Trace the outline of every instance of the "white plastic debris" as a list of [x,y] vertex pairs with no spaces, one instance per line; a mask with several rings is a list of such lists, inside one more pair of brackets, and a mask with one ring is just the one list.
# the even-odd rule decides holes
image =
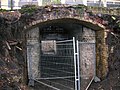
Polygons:
[[101,81],[100,78],[99,78],[96,76],[95,75],[94,81],[96,82],[100,82]]

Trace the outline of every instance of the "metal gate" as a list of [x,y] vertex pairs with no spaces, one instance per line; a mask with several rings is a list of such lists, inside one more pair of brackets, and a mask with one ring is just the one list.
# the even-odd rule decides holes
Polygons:
[[[48,87],[47,89],[43,89],[38,88],[41,90],[87,90],[95,75],[95,43],[87,42],[81,42],[77,40],[76,41],[74,37],[73,38],[72,40],[57,41],[53,40],[41,41],[40,49],[41,48],[40,54],[39,71],[39,77],[35,78],[31,78],[31,74],[33,74],[28,72],[30,78],[28,79],[32,79],[35,81]],[[29,67],[32,63],[30,60],[28,63]],[[33,64],[29,69],[35,66]]]

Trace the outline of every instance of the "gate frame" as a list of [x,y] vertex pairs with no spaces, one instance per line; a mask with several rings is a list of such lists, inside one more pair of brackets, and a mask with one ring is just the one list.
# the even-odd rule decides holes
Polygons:
[[73,43],[74,57],[74,62],[75,76],[75,90],[80,90],[80,62],[79,59],[80,61],[79,54],[79,48],[78,39],[76,42],[75,37],[73,37]]

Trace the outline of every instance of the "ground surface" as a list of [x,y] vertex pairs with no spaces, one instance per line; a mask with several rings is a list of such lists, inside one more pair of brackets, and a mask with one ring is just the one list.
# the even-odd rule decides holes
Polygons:
[[120,90],[120,60],[117,60],[114,64],[110,70],[110,71],[108,75],[109,76],[105,77],[107,78],[102,81],[97,83],[93,82],[90,87],[89,90]]
[[[95,83],[94,80],[88,90],[120,90],[120,61],[119,60],[115,62],[108,75],[105,79],[100,82]],[[30,90],[54,90],[52,89],[51,89],[40,84],[36,83],[36,86],[35,87],[31,87]]]

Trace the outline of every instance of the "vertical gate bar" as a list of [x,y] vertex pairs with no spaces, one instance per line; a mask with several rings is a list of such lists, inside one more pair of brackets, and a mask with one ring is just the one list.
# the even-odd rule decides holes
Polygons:
[[76,70],[76,54],[75,41],[75,37],[73,37],[73,43],[74,55],[74,63],[75,75],[75,90],[77,90],[77,83],[76,80],[77,82]]
[[79,43],[77,39],[77,62],[78,70],[77,68],[78,72],[77,70],[78,73],[77,77],[78,75],[78,90],[80,90],[80,63],[79,50]]
[[96,76],[96,46],[94,42],[94,79]]

